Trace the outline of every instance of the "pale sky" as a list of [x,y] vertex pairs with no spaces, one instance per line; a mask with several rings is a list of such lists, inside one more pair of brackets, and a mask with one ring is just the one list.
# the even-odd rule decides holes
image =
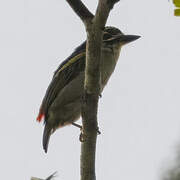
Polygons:
[[[180,75],[180,55],[179,51],[180,33],[180,18],[173,15],[174,7],[171,1],[165,0],[153,0],[149,1],[139,0],[134,1],[122,0],[115,7],[111,13],[107,25],[117,26],[126,34],[141,35],[141,39],[129,44],[123,48],[116,69],[102,95],[99,105],[99,127],[102,133],[98,136],[96,173],[98,179],[107,180],[111,179],[136,180],[159,180],[162,172],[175,155],[176,147],[180,140],[180,85],[179,81]],[[62,0],[7,0],[0,2],[0,70],[1,91],[0,96],[1,117],[0,136],[1,147],[0,152],[0,159],[1,179],[8,180],[29,180],[32,175],[43,178],[58,170],[59,176],[55,179],[60,180],[80,179],[80,154],[79,129],[69,126],[58,130],[51,138],[48,154],[43,153],[42,140],[43,124],[36,123],[36,118],[43,96],[55,70],[62,61],[69,56],[72,52],[86,37],[84,26],[66,2]],[[98,0],[86,1],[87,6],[94,12]]]

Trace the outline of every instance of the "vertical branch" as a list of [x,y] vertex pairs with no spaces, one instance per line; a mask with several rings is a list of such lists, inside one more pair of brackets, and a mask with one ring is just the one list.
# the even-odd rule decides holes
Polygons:
[[[97,124],[97,111],[98,100],[96,95],[90,95],[85,92],[84,97],[84,99],[82,105],[82,111],[84,136],[84,141],[81,145],[81,180],[94,180],[96,179],[95,172],[95,158],[96,148],[97,130],[96,132]],[[87,122],[88,120],[88,124]]]
[[97,119],[98,101],[100,93],[100,64],[101,52],[102,36],[103,30],[110,12],[116,2],[120,0],[98,0],[98,6],[94,17],[92,14],[80,0],[66,0],[70,5],[75,12],[81,19],[84,23],[87,33],[86,59],[85,77],[84,86],[84,94],[82,102],[82,113],[83,135],[84,141],[81,145],[81,180],[96,180],[95,169],[95,162],[96,144],[98,125]]

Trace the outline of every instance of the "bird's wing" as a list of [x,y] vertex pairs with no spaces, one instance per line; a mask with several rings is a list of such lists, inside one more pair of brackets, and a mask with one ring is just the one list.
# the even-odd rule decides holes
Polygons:
[[40,122],[43,117],[46,116],[48,109],[60,91],[70,82],[75,78],[77,77],[77,75],[85,69],[85,63],[86,45],[85,43],[87,42],[85,42],[77,48],[76,49],[74,53],[64,61],[63,61],[55,72],[51,82],[48,88],[44,97],[40,108],[38,118],[37,116],[37,121],[39,121]]

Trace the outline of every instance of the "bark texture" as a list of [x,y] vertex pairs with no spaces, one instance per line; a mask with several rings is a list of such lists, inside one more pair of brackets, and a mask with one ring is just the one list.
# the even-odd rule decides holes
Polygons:
[[75,12],[82,20],[85,26],[87,34],[87,38],[86,61],[85,75],[84,90],[84,94],[82,102],[82,116],[83,132],[83,136],[84,142],[81,143],[81,180],[96,180],[95,169],[95,161],[96,145],[98,125],[97,117],[98,105],[98,101],[100,93],[100,65],[101,49],[103,29],[104,29],[110,11],[113,7],[119,0],[99,0],[96,12],[94,16],[83,3],[79,0],[66,0]]

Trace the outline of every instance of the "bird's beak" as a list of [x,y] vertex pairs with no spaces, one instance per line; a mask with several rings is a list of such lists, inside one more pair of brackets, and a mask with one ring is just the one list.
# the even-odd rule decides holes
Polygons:
[[124,44],[126,44],[136,40],[140,38],[142,36],[134,35],[122,35],[118,37],[119,41],[120,42]]
[[125,35],[119,34],[121,35],[116,35],[106,40],[103,41],[105,42],[114,44],[115,43],[119,43],[123,45],[131,42],[136,40],[140,38],[140,36],[134,35]]

